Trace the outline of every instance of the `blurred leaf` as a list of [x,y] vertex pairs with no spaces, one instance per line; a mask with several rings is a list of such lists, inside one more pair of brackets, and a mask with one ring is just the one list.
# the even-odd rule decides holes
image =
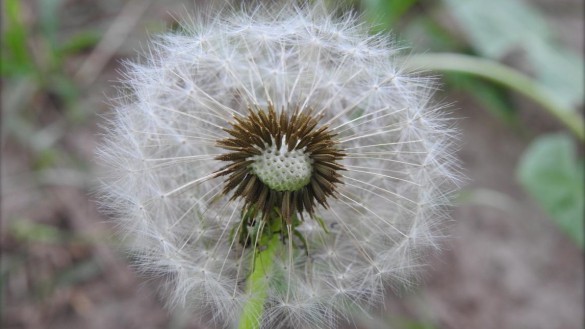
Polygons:
[[[472,95],[492,114],[499,119],[511,125],[518,126],[518,119],[517,112],[510,100],[508,93],[508,89],[466,74],[449,73],[445,73],[444,77],[449,85],[454,88],[464,90]],[[415,51],[424,52],[431,48],[435,51],[458,50],[463,51],[464,46],[460,43],[442,27],[430,18],[421,16],[415,19],[407,25],[405,33],[412,44],[417,45]]]
[[52,225],[49,225],[37,222],[27,219],[17,219],[11,221],[8,230],[13,237],[20,242],[27,242],[53,244],[58,244],[75,243],[81,246],[99,242],[108,241],[112,237],[108,236],[103,236],[94,234],[90,235],[86,235],[62,229]]
[[461,25],[474,49],[484,56],[496,59],[500,59],[513,51],[522,50],[541,84],[556,100],[569,109],[583,102],[585,84],[583,77],[583,61],[577,54],[565,48],[561,47],[556,43],[544,17],[533,7],[521,0],[494,0],[490,1],[476,0],[443,0]]
[[543,86],[549,93],[549,97],[554,99],[568,109],[575,108],[583,102],[585,87],[585,81],[584,76],[585,68],[583,60],[574,52],[562,47],[556,47],[554,44],[548,43],[544,40],[535,39],[529,41],[528,53],[527,54],[530,59],[535,70],[537,78]]
[[55,69],[60,70],[64,58],[58,54],[59,44],[58,40],[59,20],[58,14],[61,6],[62,0],[38,0],[39,6],[39,23],[44,49],[41,53],[45,58],[43,61],[43,68],[51,70]]
[[1,64],[2,75],[21,74],[30,72],[34,66],[27,47],[26,41],[28,40],[26,28],[22,22],[20,0],[6,0],[4,3],[7,22],[7,26],[2,39],[2,59]]
[[[507,88],[464,74],[450,73],[446,73],[444,77],[451,87],[463,90],[471,94],[492,114],[499,119],[511,125],[518,126],[518,119],[517,112],[510,99]],[[407,25],[406,32],[410,41],[418,47],[417,51],[422,52],[432,49],[436,51],[447,50],[453,51],[454,50],[465,51],[464,46],[451,35],[442,27],[433,20],[427,17],[418,17]]]
[[449,53],[437,54],[413,55],[403,62],[404,66],[407,71],[417,70],[422,67],[427,69],[456,72],[473,75],[483,78],[516,91],[531,99],[561,122],[581,141],[585,141],[585,123],[581,114],[567,109],[550,97],[543,87],[527,76],[516,70],[493,60],[468,55]]
[[452,73],[446,73],[445,77],[449,84],[457,88],[464,90],[475,97],[490,113],[500,120],[515,127],[519,127],[519,122],[518,113],[511,101],[508,93],[508,89],[497,85],[493,83],[481,80],[469,75]]
[[59,20],[58,13],[61,6],[62,0],[39,0],[39,13],[40,25],[43,35],[47,41],[49,41],[51,48],[55,51],[58,47],[57,38],[57,34],[59,26]]
[[414,52],[427,52],[431,48],[434,52],[449,51],[456,51],[461,50],[464,46],[434,20],[426,16],[422,15],[414,18],[406,25],[402,34],[407,38],[414,49]]
[[392,30],[395,26],[400,18],[406,13],[411,6],[415,4],[417,0],[362,0],[362,6],[364,6],[367,17],[372,24],[374,33]]
[[41,149],[35,153],[35,157],[33,165],[33,170],[38,171],[53,167],[56,164],[58,156],[58,151],[51,148],[45,148]]
[[[495,84],[466,74],[446,73],[444,77],[449,85],[453,88],[463,90],[475,97],[489,112],[497,118],[515,127],[519,127],[519,122],[516,109],[511,102],[507,88]],[[461,44],[442,27],[433,20],[427,17],[418,17],[407,25],[405,33],[412,44],[417,45],[415,51],[424,52],[431,48],[436,51],[455,50],[464,51],[465,46]]]
[[37,223],[27,220],[20,219],[13,222],[13,223],[10,227],[10,231],[18,241],[29,241],[39,243],[60,243],[63,239],[63,232],[53,226]]
[[461,25],[465,33],[469,36],[472,46],[484,56],[499,59],[526,41],[532,39],[548,38],[550,33],[545,21],[532,7],[519,0],[493,0],[489,1],[477,0],[443,0]]
[[518,176],[521,183],[528,192],[554,220],[560,228],[565,232],[582,248],[584,247],[584,233],[583,220],[585,197],[583,180],[584,176],[583,160],[576,161],[575,145],[569,137],[563,134],[550,134],[538,138],[529,147],[523,156],[518,168]]
[[60,47],[60,52],[62,56],[66,55],[75,54],[85,50],[93,47],[99,42],[100,38],[100,34],[95,31],[83,31],[73,36],[66,42]]

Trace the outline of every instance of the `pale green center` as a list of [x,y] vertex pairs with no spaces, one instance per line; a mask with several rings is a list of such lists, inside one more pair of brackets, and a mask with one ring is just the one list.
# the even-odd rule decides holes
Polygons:
[[254,162],[250,165],[253,173],[265,184],[270,188],[277,191],[295,191],[300,189],[309,183],[311,179],[312,169],[312,159],[302,150],[294,150],[289,152],[287,148],[286,143],[282,143],[282,147],[278,150],[274,144],[265,148],[262,154],[253,157]]

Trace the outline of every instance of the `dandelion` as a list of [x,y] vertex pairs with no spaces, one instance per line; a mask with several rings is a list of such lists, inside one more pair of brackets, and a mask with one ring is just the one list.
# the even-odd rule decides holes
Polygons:
[[457,174],[451,146],[456,134],[438,106],[432,106],[432,80],[405,73],[395,59],[402,51],[385,35],[368,35],[368,28],[357,15],[332,16],[315,4],[226,11],[222,15],[186,23],[182,32],[162,35],[152,43],[143,63],[128,63],[124,94],[117,103],[99,152],[100,161],[108,168],[102,189],[101,202],[116,218],[140,270],[165,279],[169,304],[196,311],[219,327],[310,328],[330,328],[356,310],[378,304],[387,285],[409,285],[422,265],[420,258],[428,247],[436,246],[438,225],[447,217],[444,208]]

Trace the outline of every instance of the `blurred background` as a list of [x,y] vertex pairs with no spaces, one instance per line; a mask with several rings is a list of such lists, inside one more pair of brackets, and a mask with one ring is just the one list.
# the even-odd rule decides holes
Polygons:
[[[579,0],[365,0],[361,2],[346,0],[343,8],[359,10],[375,25],[371,33],[390,33],[408,48],[412,67],[429,69],[444,81],[436,99],[453,105],[453,116],[459,119],[463,139],[459,156],[469,180],[459,195],[442,253],[429,256],[427,273],[418,288],[389,290],[385,307],[378,309],[374,318],[364,318],[347,327],[417,329],[583,329],[584,274],[583,253],[584,176],[583,79],[584,3]],[[108,98],[113,96],[122,60],[135,58],[150,36],[177,27],[177,17],[197,10],[194,0],[130,0],[2,0],[1,40],[2,114],[0,276],[2,294],[0,324],[1,328],[206,328],[186,312],[166,310],[156,295],[157,283],[135,274],[126,258],[120,241],[114,236],[115,224],[97,211],[91,195],[94,188],[94,150],[99,141],[99,124],[109,112]]]

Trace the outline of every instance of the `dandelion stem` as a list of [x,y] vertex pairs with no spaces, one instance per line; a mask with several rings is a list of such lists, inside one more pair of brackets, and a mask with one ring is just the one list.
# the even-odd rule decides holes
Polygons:
[[[246,287],[246,291],[251,297],[244,306],[241,318],[239,324],[239,329],[256,329],[260,328],[260,324],[267,294],[268,284],[266,274],[269,273],[274,259],[281,244],[279,234],[275,233],[274,226],[266,232],[259,232],[262,236],[258,245],[258,250],[254,257],[253,264],[253,269],[247,280]],[[280,220],[274,220],[273,222],[280,222]]]
[[411,69],[418,69],[422,68],[426,69],[458,72],[476,75],[495,82],[514,90],[528,97],[540,105],[552,115],[565,125],[580,141],[585,141],[585,131],[583,118],[576,112],[563,106],[549,96],[549,92],[532,79],[524,74],[518,71],[494,61],[461,54],[438,53],[412,56],[405,62]]

